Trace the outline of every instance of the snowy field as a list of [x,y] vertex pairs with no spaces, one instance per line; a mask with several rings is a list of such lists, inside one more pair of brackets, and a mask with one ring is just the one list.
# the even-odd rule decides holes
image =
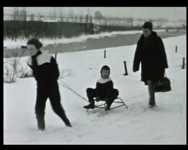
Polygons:
[[[163,39],[166,51],[169,67],[166,71],[166,74],[171,80],[172,91],[165,93],[156,93],[156,101],[157,107],[152,109],[148,108],[148,90],[144,83],[140,81],[140,71],[135,73],[132,71],[133,59],[136,45],[111,48],[106,48],[107,58],[104,59],[104,49],[69,53],[58,53],[57,60],[62,77],[59,81],[59,85],[61,96],[61,102],[74,128],[67,128],[62,121],[53,111],[48,100],[47,100],[45,117],[46,123],[46,131],[38,131],[34,111],[36,96],[36,83],[34,78],[17,79],[16,83],[10,84],[4,83],[4,144],[186,144],[186,72],[186,68],[181,70],[182,62],[182,58],[186,56],[186,35]],[[100,78],[100,70],[103,65],[108,65],[111,69],[111,77],[114,83],[114,87],[118,89],[121,97],[129,108],[121,107],[111,110],[107,113],[102,109],[97,108],[93,110],[86,111],[83,106],[88,104],[86,101],[65,87],[64,83],[82,96],[86,98],[86,89],[89,87],[95,88],[96,81]],[[124,76],[124,68],[123,61],[127,61],[128,76]],[[26,61],[28,57],[23,57],[20,62],[26,66]],[[175,54],[175,46],[178,46],[178,52]]]

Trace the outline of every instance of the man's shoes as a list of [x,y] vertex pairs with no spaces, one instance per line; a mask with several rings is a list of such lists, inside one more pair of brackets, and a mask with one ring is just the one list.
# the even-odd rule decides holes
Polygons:
[[150,108],[156,107],[156,105],[149,105],[149,109]]
[[38,119],[40,118],[37,119],[38,129],[43,131],[44,129],[45,131],[45,123],[44,118],[42,118]]
[[39,130],[44,131],[46,129],[44,127],[40,127]]
[[65,125],[68,127],[72,127],[72,126],[68,118],[65,119],[67,120],[64,120]]
[[156,104],[154,103],[149,103],[149,108],[157,107],[156,106]]
[[90,109],[94,109],[95,108],[94,104],[90,104],[85,106],[82,108]]
[[148,103],[149,107],[153,107],[156,106],[155,101],[151,100],[149,100],[149,105]]
[[69,127],[72,127],[71,123],[70,123],[65,126]]

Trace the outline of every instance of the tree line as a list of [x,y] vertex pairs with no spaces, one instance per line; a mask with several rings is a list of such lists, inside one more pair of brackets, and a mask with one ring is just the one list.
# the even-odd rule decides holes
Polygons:
[[109,17],[103,16],[99,10],[95,12],[94,17],[88,14],[84,15],[75,15],[72,10],[67,16],[61,13],[58,16],[55,12],[49,16],[38,14],[39,15],[29,14],[24,6],[20,11],[16,6],[12,14],[4,14],[4,38],[16,38],[21,37],[28,38],[31,34],[36,34],[41,37],[51,38],[55,38],[68,37],[78,36],[82,34],[92,34],[102,32],[122,31],[135,30],[140,30],[142,25],[146,21],[153,21],[154,29],[171,28],[186,28],[186,22],[183,20],[177,21],[175,22],[169,21],[165,18],[152,19],[134,18],[129,17],[124,18],[116,17]]

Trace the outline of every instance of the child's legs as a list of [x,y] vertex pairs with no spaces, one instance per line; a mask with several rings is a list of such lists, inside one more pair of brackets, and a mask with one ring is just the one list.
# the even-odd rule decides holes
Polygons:
[[113,89],[111,93],[111,95],[108,100],[107,105],[108,108],[110,108],[110,107],[113,102],[117,97],[119,95],[119,91],[117,89]]
[[86,91],[89,102],[89,103],[94,104],[94,97],[96,97],[96,90],[91,88],[87,88],[87,90]]

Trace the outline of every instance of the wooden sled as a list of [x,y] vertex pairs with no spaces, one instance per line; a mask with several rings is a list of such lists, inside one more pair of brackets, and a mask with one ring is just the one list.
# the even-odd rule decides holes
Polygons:
[[[111,106],[112,106],[110,109],[110,110],[115,109],[119,107],[125,106],[127,110],[128,108],[128,107],[123,101],[120,97],[117,97],[113,102]],[[106,105],[106,102],[103,100],[96,101],[95,99],[96,104],[98,102],[105,102],[103,104],[95,105],[95,108],[98,108],[105,109]],[[113,106],[114,103],[119,105],[116,106]]]

